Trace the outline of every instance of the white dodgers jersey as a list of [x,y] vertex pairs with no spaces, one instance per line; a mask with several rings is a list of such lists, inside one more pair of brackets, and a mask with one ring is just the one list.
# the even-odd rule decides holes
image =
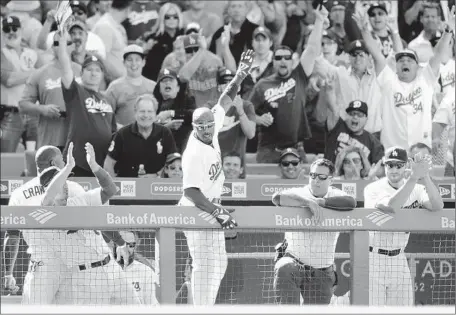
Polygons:
[[[225,114],[225,110],[218,104],[211,109],[214,115],[215,127],[212,145],[206,144],[196,138],[195,131],[191,133],[185,150],[182,157],[183,179],[183,189],[194,187],[199,188],[205,197],[211,201],[215,198],[220,198],[222,191],[225,178],[222,166],[221,152],[218,140],[218,134],[223,125]],[[192,202],[184,196],[180,200],[179,205],[186,206],[194,206]]]
[[[43,260],[43,258],[53,257],[54,253],[50,248],[49,240],[54,239],[52,234],[56,231],[50,230],[35,230],[27,229],[22,231],[22,235],[28,246],[27,253],[32,254],[33,260]],[[45,193],[45,188],[41,185],[38,177],[35,177],[12,192],[8,206],[31,206],[40,207]],[[78,184],[71,181],[67,181],[69,194],[71,196],[85,192],[83,188]]]
[[[364,188],[364,208],[375,208],[376,204],[380,202],[387,203],[389,199],[398,191],[390,185],[387,178],[383,178],[371,183]],[[404,232],[387,232],[371,231],[369,245],[377,248],[389,250],[404,249],[407,245],[410,233]],[[410,209],[421,208],[423,207],[423,203],[428,200],[428,196],[425,187],[419,184],[416,184],[412,192],[402,208]]]
[[148,266],[136,260],[134,260],[131,264],[124,268],[125,277],[127,278],[128,283],[130,283],[140,299],[142,304],[149,305],[157,305],[159,304],[156,297],[156,292],[155,287],[158,283],[158,275]]
[[[68,267],[70,267],[102,260],[108,256],[111,252],[100,231],[94,230],[75,230],[71,231],[63,230],[59,230],[54,236],[54,243],[55,249],[60,257]],[[102,188],[97,188],[67,199],[67,206],[102,206],[100,193]]]

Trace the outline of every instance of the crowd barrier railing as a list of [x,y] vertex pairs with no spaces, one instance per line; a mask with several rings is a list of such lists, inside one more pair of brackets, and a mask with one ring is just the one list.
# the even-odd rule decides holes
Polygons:
[[[56,229],[119,230],[156,229],[155,237],[156,245],[155,258],[159,265],[160,289],[160,299],[162,304],[174,304],[176,300],[176,232],[183,229],[211,229],[218,228],[217,223],[207,221],[200,215],[201,211],[191,207],[163,206],[121,206],[91,207],[26,207],[22,206],[10,207],[6,206],[1,208],[1,232],[10,229]],[[447,234],[454,234],[455,220],[455,209],[434,212],[418,209],[400,210],[393,214],[381,214],[378,210],[358,208],[348,212],[341,212],[324,209],[324,222],[320,225],[315,224],[309,212],[299,208],[250,206],[252,207],[237,207],[234,216],[239,224],[238,231],[260,230],[289,231],[315,230],[320,231],[339,231],[349,233],[350,241],[349,255],[352,268],[350,276],[351,303],[357,305],[369,305],[369,231],[402,231]],[[53,215],[44,220],[37,219],[34,213],[40,209]],[[454,244],[444,250],[454,254]],[[447,289],[454,295],[454,284]],[[381,221],[378,215],[382,215]]]
[[[172,179],[130,178],[115,178],[115,183],[119,189],[116,195],[113,199],[130,200],[179,200],[182,195],[182,181]],[[245,179],[247,180],[226,181],[223,186],[222,196],[222,200],[250,201],[270,201],[272,196],[275,192],[290,188],[303,186],[309,183],[305,180],[299,180],[273,179],[268,180],[262,179]],[[335,180],[333,186],[342,190],[359,201],[363,201],[363,193],[364,187],[371,182],[365,180],[349,181],[339,181]],[[455,202],[455,178],[444,178],[436,181],[441,195],[445,202]],[[2,177],[0,185],[1,198],[8,198],[12,192],[31,178],[20,178]],[[95,178],[82,178],[76,177],[71,179],[81,184],[86,190],[98,187],[98,184]]]

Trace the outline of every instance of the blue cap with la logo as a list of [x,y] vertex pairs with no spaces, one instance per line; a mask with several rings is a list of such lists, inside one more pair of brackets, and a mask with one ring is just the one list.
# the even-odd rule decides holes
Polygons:
[[394,146],[386,150],[384,160],[385,163],[390,161],[403,162],[405,163],[408,162],[408,158],[407,151],[404,149],[398,146]]

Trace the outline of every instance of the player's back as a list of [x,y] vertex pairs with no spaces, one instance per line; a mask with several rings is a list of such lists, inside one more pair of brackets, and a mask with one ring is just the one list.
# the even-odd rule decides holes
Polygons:
[[[13,191],[10,197],[9,206],[33,206],[37,207],[41,206],[45,193],[45,188],[41,185],[38,177],[35,177]],[[44,256],[49,257],[52,252],[49,248],[50,245],[49,240],[53,239],[52,233],[56,231],[50,230],[38,230],[26,229],[22,231],[22,235],[28,246],[27,252],[33,255],[34,259],[41,260]],[[53,213],[47,210],[38,208],[30,214],[36,221],[45,216],[49,216]],[[70,194],[80,192],[85,190],[78,184],[74,182],[68,181],[68,189]]]

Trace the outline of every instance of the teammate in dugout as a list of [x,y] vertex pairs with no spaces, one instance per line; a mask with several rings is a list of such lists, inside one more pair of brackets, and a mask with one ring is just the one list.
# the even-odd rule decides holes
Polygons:
[[[438,189],[429,175],[432,167],[432,156],[419,153],[412,158],[408,159],[407,151],[399,147],[391,147],[386,151],[384,159],[386,177],[369,184],[364,188],[364,207],[369,208],[377,208],[384,212],[393,214],[401,208],[409,209],[424,208],[430,211],[439,211],[443,209],[444,204]],[[414,301],[413,281],[408,263],[404,251],[408,243],[410,232],[375,232],[370,232],[369,249],[369,272],[370,276],[369,291],[370,305],[393,306],[412,306]],[[407,163],[411,171],[409,176],[406,180]],[[424,184],[418,184],[419,180]]]
[[[218,141],[218,133],[222,127],[226,111],[232,106],[240,85],[250,72],[254,57],[253,51],[249,50],[242,54],[237,73],[220,97],[218,102],[212,109],[204,108],[199,108],[194,111],[192,119],[193,129],[182,157],[183,177],[183,195],[179,202],[179,206],[195,206],[204,212],[200,215],[211,223],[218,222],[223,229],[231,229],[238,225],[230,212],[217,204],[221,196],[223,184],[225,179],[222,166],[220,147]],[[223,231],[215,230],[207,230],[203,231],[184,231],[192,260],[192,289],[194,305],[214,305],[219,288],[227,267],[227,256],[225,248],[225,235]]]
[[[50,248],[53,241],[53,235],[45,230],[37,230],[27,229],[22,231],[22,236],[28,247],[27,251],[30,255],[29,269],[24,280],[22,296],[22,304],[32,304],[41,305],[61,303],[57,293],[70,272],[58,255]],[[57,171],[65,166],[61,152],[56,146],[43,146],[36,152],[35,159],[38,177],[33,178],[12,192],[8,206],[40,206],[44,197],[45,189],[40,182],[40,178],[48,178]],[[21,231],[17,230],[8,230],[5,235],[4,247],[2,252],[5,271],[4,287],[7,292],[15,295],[19,290],[13,273],[18,254]],[[83,187],[72,181],[67,181],[69,198],[84,193]]]
[[[274,277],[273,288],[277,292],[276,303],[281,304],[300,304],[300,295],[304,304],[329,304],[333,294],[333,288],[337,283],[337,275],[334,269],[335,253],[339,232],[319,232],[311,231],[299,232],[285,232],[285,241],[276,247],[277,252],[276,263],[274,269]],[[278,206],[301,207],[308,209],[313,215],[312,219],[317,224],[324,222],[323,212],[322,208],[327,208],[339,211],[350,211],[356,207],[356,200],[339,189],[330,186],[335,169],[333,163],[326,159],[319,158],[310,165],[309,184],[303,187],[287,189],[274,194],[272,198],[273,203]]]
[[[60,290],[60,295],[71,304],[87,304],[92,305],[96,304],[107,305],[112,303],[125,305],[130,304],[141,304],[139,298],[120,267],[111,257],[111,251],[103,237],[101,232],[96,230],[54,230],[53,234],[54,240],[52,248],[72,272],[69,278]],[[87,163],[97,179],[100,187],[72,197],[68,197],[68,187],[66,181],[76,163],[73,154],[73,142],[68,144],[67,165],[53,177],[48,186],[42,202],[42,206],[101,206],[117,193],[117,187],[110,176],[96,161],[95,151],[91,143],[86,143],[85,147]],[[116,233],[120,237],[112,239],[119,245],[116,249],[117,260],[129,261],[129,252],[125,242],[117,231]],[[120,238],[121,244],[117,243]]]

